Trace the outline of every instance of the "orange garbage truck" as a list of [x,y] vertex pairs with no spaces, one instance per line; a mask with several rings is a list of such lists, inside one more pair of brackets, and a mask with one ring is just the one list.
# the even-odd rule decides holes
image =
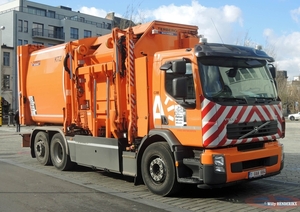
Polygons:
[[269,177],[280,173],[284,164],[283,146],[279,141],[285,134],[285,123],[275,81],[275,69],[271,63],[275,60],[259,48],[213,43],[198,35],[198,28],[194,26],[157,21],[153,21],[123,30],[115,28],[107,35],[76,40],[50,47],[35,45],[18,46],[18,55],[19,107],[21,124],[34,126],[31,133],[23,136],[23,147],[31,147],[31,156],[43,165],[52,165],[61,170],[70,170],[75,164],[134,177],[135,184],[144,183],[151,192],[164,196],[176,194],[184,184],[193,184],[198,186],[221,187],[240,182]]

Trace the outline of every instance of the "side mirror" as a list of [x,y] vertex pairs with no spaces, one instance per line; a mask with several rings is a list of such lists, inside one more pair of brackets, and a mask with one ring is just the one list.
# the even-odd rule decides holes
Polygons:
[[166,71],[170,69],[171,69],[174,74],[181,75],[185,75],[186,73],[186,61],[184,60],[174,60],[176,61],[171,61],[167,62],[160,67],[160,70]]
[[185,77],[177,77],[179,78],[174,78],[172,82],[172,88],[173,96],[176,98],[182,98],[185,102],[185,100],[187,97],[187,78]]
[[173,73],[180,75],[185,75],[186,73],[186,62],[184,61],[173,61],[172,64],[172,69]]
[[269,64],[269,68],[272,78],[275,79],[276,77],[276,69],[273,64]]

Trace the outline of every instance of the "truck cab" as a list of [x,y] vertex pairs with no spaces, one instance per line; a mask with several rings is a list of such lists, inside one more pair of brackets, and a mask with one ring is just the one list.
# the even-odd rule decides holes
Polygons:
[[205,41],[192,48],[156,53],[154,63],[156,64],[153,78],[158,79],[153,82],[153,116],[154,128],[163,130],[165,138],[173,148],[177,167],[178,181],[209,185],[213,187],[224,186],[238,181],[251,180],[278,174],[283,167],[283,146],[276,140],[284,136],[284,120],[282,115],[280,101],[276,88],[274,71],[269,64],[275,60],[261,50],[247,47],[230,45],[209,43]]

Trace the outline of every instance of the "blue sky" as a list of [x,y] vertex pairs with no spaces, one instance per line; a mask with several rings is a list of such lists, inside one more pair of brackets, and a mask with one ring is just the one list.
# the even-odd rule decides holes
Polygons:
[[128,18],[132,15],[134,22],[145,22],[153,20],[161,20],[196,25],[199,27],[199,34],[203,34],[207,37],[209,42],[221,42],[233,44],[245,44],[253,46],[259,44],[277,60],[275,64],[279,70],[288,70],[289,80],[296,76],[300,76],[300,1],[294,0],[225,0],[166,0],[162,1],[152,0],[128,0],[92,1],[66,0],[62,1],[54,0],[32,0],[32,1],[53,6],[57,6],[61,5],[71,7],[73,11],[80,11],[80,12],[103,17],[109,12],[115,12],[116,15]]

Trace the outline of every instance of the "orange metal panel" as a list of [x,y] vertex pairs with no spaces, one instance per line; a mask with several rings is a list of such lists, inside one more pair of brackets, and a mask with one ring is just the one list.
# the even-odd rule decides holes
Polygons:
[[148,134],[149,130],[149,119],[148,98],[148,93],[149,91],[147,79],[147,57],[143,57],[135,60],[136,72],[136,80],[137,110],[137,115],[138,117],[137,122],[138,132],[137,136],[142,137]]
[[56,46],[33,52],[29,60],[27,77],[26,82],[26,91],[31,107],[31,111],[32,119],[37,122],[63,123],[63,108],[65,107],[66,99],[65,77],[67,77],[63,67],[63,60],[66,55],[65,48],[65,44]]

